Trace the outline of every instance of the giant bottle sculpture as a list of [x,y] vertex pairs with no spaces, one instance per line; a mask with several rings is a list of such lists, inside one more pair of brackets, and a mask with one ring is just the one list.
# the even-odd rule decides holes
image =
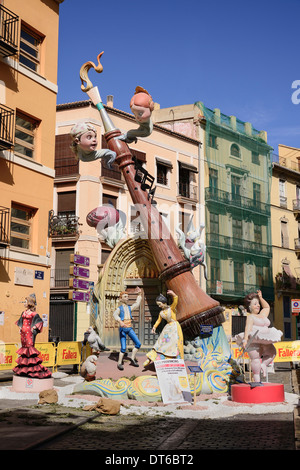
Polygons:
[[207,324],[218,326],[224,321],[223,309],[218,302],[205,293],[197,283],[192,273],[189,261],[183,257],[177,244],[171,235],[153,201],[152,183],[154,179],[134,160],[127,144],[118,138],[121,134],[120,130],[115,127],[108,114],[102,102],[98,88],[93,86],[88,77],[89,68],[94,68],[99,74],[103,69],[100,59],[103,52],[98,55],[98,66],[91,61],[84,63],[80,70],[81,88],[87,94],[99,111],[105,131],[104,135],[109,149],[116,152],[117,156],[115,161],[121,169],[133,202],[138,208],[143,226],[148,235],[148,240],[152,253],[160,272],[160,279],[165,282],[167,288],[176,292],[179,298],[177,309],[177,319],[180,323],[186,337],[194,337],[200,334],[200,325]]

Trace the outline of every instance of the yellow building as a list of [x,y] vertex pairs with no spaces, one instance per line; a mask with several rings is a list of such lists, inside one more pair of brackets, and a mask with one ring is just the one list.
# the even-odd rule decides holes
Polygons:
[[[135,328],[144,347],[150,347],[153,343],[154,337],[151,332],[153,324],[153,315],[158,314],[155,299],[164,287],[158,276],[158,271],[147,244],[147,237],[139,217],[138,208],[133,204],[124,179],[117,164],[111,171],[99,160],[87,163],[81,161],[77,162],[70,148],[71,140],[69,133],[73,125],[82,121],[88,121],[96,127],[98,138],[98,148],[105,147],[104,128],[97,109],[88,100],[74,103],[61,104],[57,106],[54,201],[53,206],[54,211],[51,225],[52,241],[51,306],[50,325],[53,335],[66,339],[82,340],[86,328],[91,324],[95,324],[107,345],[119,347],[118,326],[111,315],[118,304],[119,293],[126,288],[130,293],[132,300],[137,298],[133,291],[138,285],[142,290],[142,303],[139,311],[135,312]],[[181,224],[180,228],[186,233],[188,220],[192,214],[195,227],[199,226],[203,186],[199,185],[199,141],[168,130],[155,124],[152,134],[146,138],[139,138],[137,142],[129,145],[133,155],[154,179],[153,187],[156,187],[154,198],[157,203],[157,207],[176,241],[176,227]],[[89,269],[90,273],[89,280],[99,287],[99,275],[103,279],[99,304],[95,299],[87,304],[83,302],[75,302],[69,299],[69,279],[70,255],[75,253],[88,257],[90,261]],[[115,247],[109,246],[94,227],[90,227],[86,221],[87,214],[95,208],[109,203],[126,215],[126,220],[124,236]],[[115,127],[123,132],[138,127],[132,114],[121,111],[113,107],[112,97],[108,97],[106,109]],[[193,272],[202,288],[204,282],[203,271],[197,266]],[[64,227],[68,226],[70,230],[55,231],[56,226]]]
[[273,270],[275,289],[274,314],[274,325],[284,333],[283,339],[288,340],[294,340],[300,338],[299,325],[299,316],[293,315],[292,308],[292,300],[300,299],[300,263],[299,259],[300,251],[299,219],[300,211],[300,168],[299,164],[300,154],[300,149],[282,145],[278,145],[278,158],[274,158],[273,165],[271,200],[271,213],[272,233],[273,255]]
[[53,202],[55,129],[57,83],[59,5],[64,0],[5,0],[0,2],[0,66],[1,70],[0,89],[0,195],[1,199],[0,222],[0,340],[7,343],[19,341],[19,331],[15,324],[22,311],[22,302],[27,294],[35,292],[37,300],[37,311],[44,320],[45,327],[37,341],[47,341],[48,337],[51,245],[48,236],[48,218]]

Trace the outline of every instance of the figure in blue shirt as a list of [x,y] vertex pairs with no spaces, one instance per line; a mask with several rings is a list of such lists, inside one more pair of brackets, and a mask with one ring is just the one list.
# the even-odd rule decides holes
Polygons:
[[127,334],[134,343],[134,347],[132,351],[131,360],[131,364],[136,367],[140,366],[139,365],[136,359],[137,352],[141,346],[141,343],[136,334],[132,326],[132,316],[131,311],[139,308],[141,301],[141,289],[137,286],[136,292],[138,296],[135,303],[131,306],[128,305],[129,296],[127,292],[121,292],[120,296],[120,300],[121,304],[115,311],[113,315],[115,320],[119,323],[119,331],[121,347],[117,366],[119,370],[124,370],[123,362],[123,358],[126,351],[127,341]]

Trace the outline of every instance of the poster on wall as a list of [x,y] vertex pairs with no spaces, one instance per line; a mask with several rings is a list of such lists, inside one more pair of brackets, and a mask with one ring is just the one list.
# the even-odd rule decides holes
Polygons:
[[187,373],[184,361],[180,359],[169,360],[159,360],[154,362],[162,397],[163,403],[167,404],[176,403],[192,402],[192,396]]

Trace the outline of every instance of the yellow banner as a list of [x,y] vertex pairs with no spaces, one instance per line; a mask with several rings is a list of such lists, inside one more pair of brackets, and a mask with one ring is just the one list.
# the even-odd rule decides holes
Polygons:
[[57,347],[57,354],[56,365],[79,364],[80,364],[81,360],[81,349],[82,345],[81,342],[60,342]]
[[0,371],[6,370],[10,370],[14,368],[17,365],[16,360],[18,356],[16,352],[18,348],[17,344],[11,343],[0,343]]
[[55,344],[53,343],[36,343],[35,345],[36,349],[40,352],[39,356],[42,360],[45,367],[53,367],[55,363]]
[[[289,341],[273,343],[276,349],[276,355],[273,362],[300,362],[300,340],[296,341]],[[236,343],[232,343],[231,348],[232,355],[232,359],[236,360],[240,357],[241,353],[239,348]],[[244,355],[246,362],[250,359],[246,352]]]
[[299,362],[300,360],[300,340],[295,341],[283,342],[274,343],[277,353],[274,362]]

